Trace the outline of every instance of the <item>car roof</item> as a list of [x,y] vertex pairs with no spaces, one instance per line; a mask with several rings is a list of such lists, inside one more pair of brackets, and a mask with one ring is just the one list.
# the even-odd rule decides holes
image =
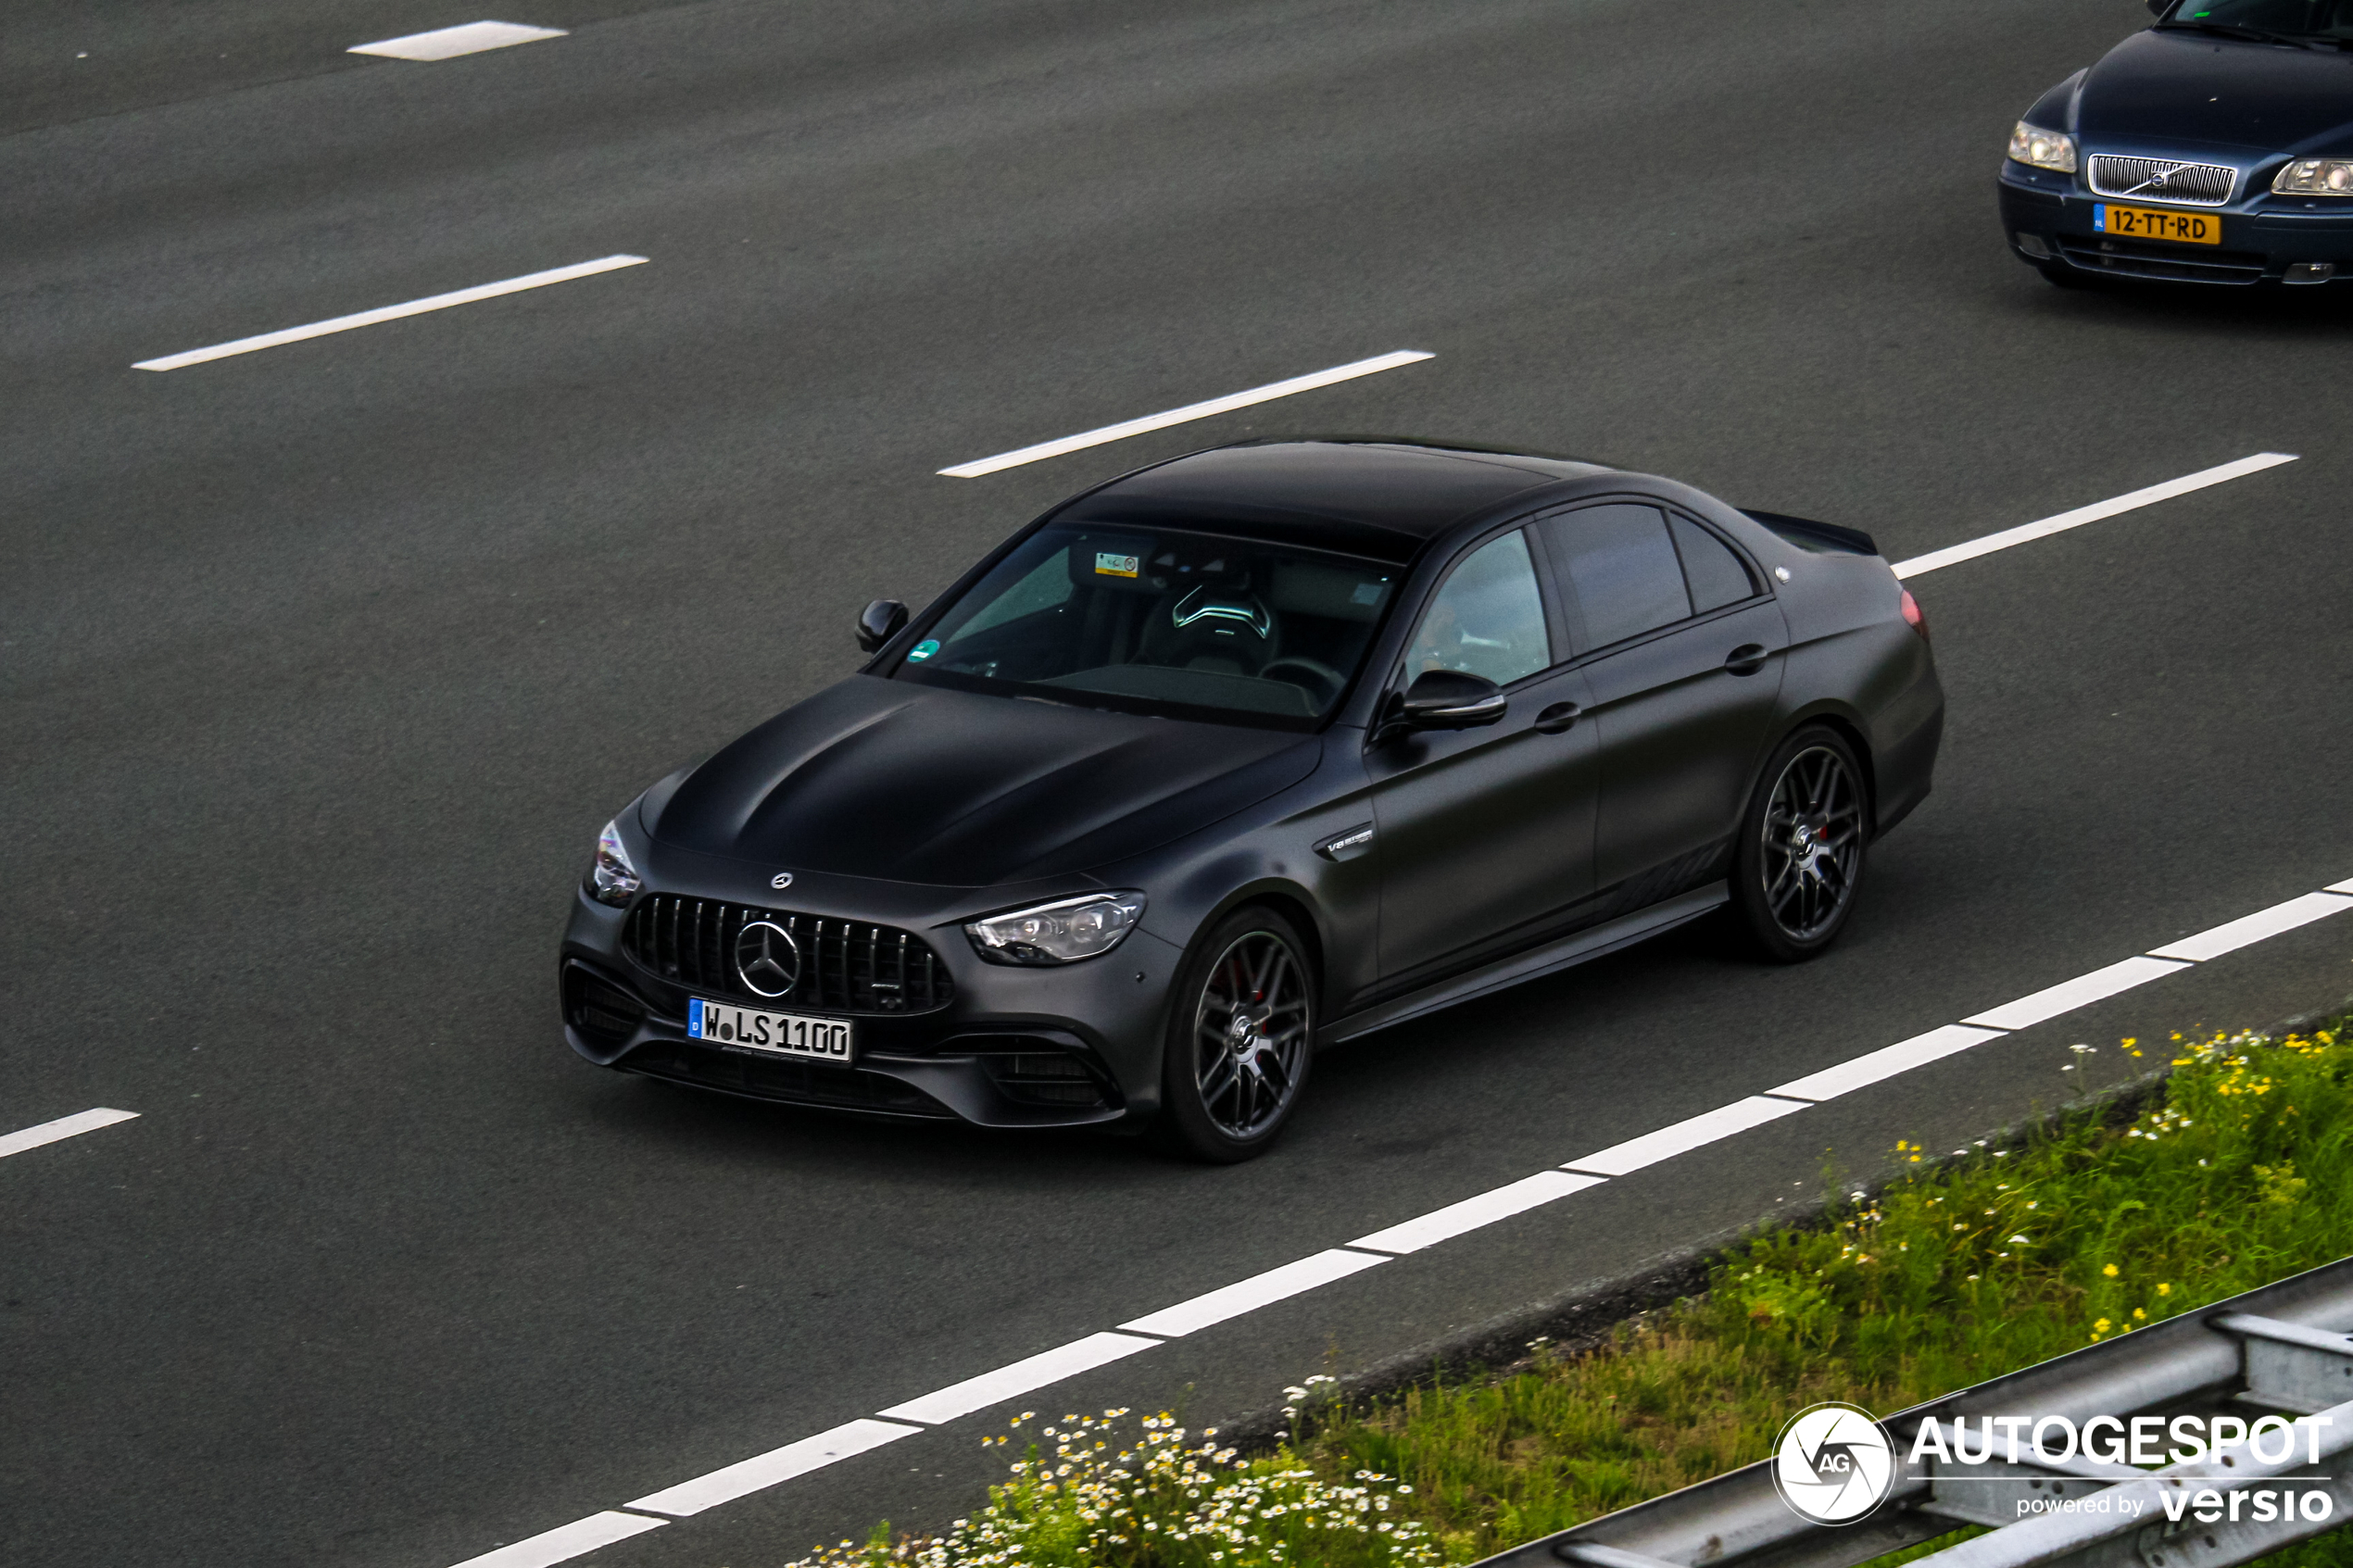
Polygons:
[[1058,520],[1214,529],[1267,541],[1404,564],[1429,540],[1469,516],[1529,489],[1612,472],[1602,465],[1441,443],[1360,437],[1324,437],[1250,442],[1196,452],[1125,476],[1076,499]]

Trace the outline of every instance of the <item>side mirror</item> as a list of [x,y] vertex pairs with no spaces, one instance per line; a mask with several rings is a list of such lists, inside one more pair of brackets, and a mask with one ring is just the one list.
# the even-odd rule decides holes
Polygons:
[[909,623],[909,610],[900,601],[878,599],[870,603],[858,618],[856,633],[858,645],[862,652],[870,655],[878,651]]
[[1456,730],[1491,725],[1506,716],[1508,697],[1494,683],[1472,673],[1442,670],[1426,671],[1413,679],[1396,710],[1397,723],[1407,729]]
[[2172,0],[2146,0],[2147,7],[2152,14],[2161,19],[2169,8]]

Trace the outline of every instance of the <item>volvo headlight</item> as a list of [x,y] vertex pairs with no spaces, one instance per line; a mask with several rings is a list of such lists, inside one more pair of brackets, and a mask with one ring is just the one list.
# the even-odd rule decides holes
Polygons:
[[624,905],[644,884],[619,834],[617,821],[608,823],[601,832],[588,882],[588,890],[597,900],[617,907]]
[[2021,120],[2015,126],[2007,154],[2009,159],[2034,167],[2071,173],[2079,169],[2075,139],[2067,133],[2042,129]]
[[1114,948],[1140,920],[1148,901],[1141,892],[1126,891],[1083,896],[971,922],[963,928],[983,958],[998,962],[1026,965],[1050,965],[1098,956]]
[[2274,194],[2353,196],[2353,159],[2344,158],[2296,159],[2285,166],[2274,179],[2271,188]]

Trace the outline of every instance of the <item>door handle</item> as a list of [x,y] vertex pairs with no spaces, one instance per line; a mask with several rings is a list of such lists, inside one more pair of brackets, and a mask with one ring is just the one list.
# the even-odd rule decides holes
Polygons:
[[1737,676],[1746,676],[1755,673],[1764,667],[1768,658],[1768,651],[1762,645],[1747,644],[1736,647],[1726,659],[1724,667],[1727,671]]
[[1570,728],[1582,711],[1579,704],[1571,700],[1553,704],[1541,710],[1531,724],[1531,729],[1539,733],[1555,734],[1565,732]]

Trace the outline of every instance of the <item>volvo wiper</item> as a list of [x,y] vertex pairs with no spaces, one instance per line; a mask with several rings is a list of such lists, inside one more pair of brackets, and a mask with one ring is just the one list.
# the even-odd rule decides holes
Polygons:
[[2158,30],[2174,31],[2195,31],[2247,41],[2279,44],[2303,48],[2312,47],[2311,40],[2306,37],[2277,32],[2236,23],[2206,20],[2202,21],[2171,21],[2156,24]]

